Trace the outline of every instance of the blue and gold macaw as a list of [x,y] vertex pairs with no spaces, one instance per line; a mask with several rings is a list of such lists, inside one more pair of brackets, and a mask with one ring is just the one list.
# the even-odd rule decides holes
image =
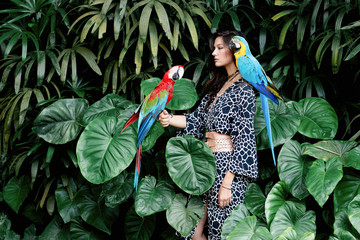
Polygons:
[[276,160],[274,152],[274,146],[273,146],[271,129],[269,109],[268,102],[268,98],[274,102],[274,103],[278,104],[278,99],[283,99],[278,92],[276,88],[273,84],[271,80],[266,74],[264,70],[256,58],[252,55],[248,43],[243,37],[235,36],[230,40],[229,47],[234,51],[234,55],[236,60],[236,64],[242,77],[253,86],[260,92],[260,97],[267,130],[268,135],[273,158],[276,167]]
[[140,174],[141,160],[142,143],[146,135],[149,131],[152,126],[159,115],[165,108],[165,107],[172,98],[173,94],[173,88],[176,80],[181,79],[184,73],[184,66],[178,65],[173,67],[164,74],[163,79],[159,83],[145,98],[141,105],[137,109],[131,116],[124,126],[122,130],[123,131],[130,125],[138,119],[138,132],[137,147],[136,162],[135,171],[134,186],[137,190],[138,183],[138,179]]

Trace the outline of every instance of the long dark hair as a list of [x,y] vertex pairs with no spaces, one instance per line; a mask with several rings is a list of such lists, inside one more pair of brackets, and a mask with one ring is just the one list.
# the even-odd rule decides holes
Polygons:
[[[227,30],[225,31],[217,32],[213,34],[209,41],[210,52],[209,55],[210,55],[209,60],[209,66],[211,73],[211,78],[207,82],[205,85],[205,90],[209,95],[207,104],[205,105],[205,109],[208,107],[215,98],[216,95],[227,80],[227,72],[225,68],[226,67],[216,67],[214,61],[214,56],[213,58],[212,53],[214,50],[214,43],[216,38],[220,36],[223,38],[224,43],[229,47],[229,43],[233,36],[241,36],[245,38],[246,40],[246,37],[242,32],[238,31]],[[235,63],[235,59],[234,57],[234,61]]]

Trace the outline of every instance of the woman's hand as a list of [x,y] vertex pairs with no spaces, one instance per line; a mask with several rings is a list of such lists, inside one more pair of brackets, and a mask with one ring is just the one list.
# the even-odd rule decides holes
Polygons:
[[231,187],[235,174],[231,173],[232,172],[227,171],[225,175],[221,185],[219,189],[218,196],[219,207],[222,208],[230,204],[232,200]]
[[163,110],[159,115],[159,120],[160,124],[164,127],[168,127],[170,125],[170,121],[172,117],[171,113],[170,115],[166,110]]
[[218,193],[218,197],[219,207],[221,208],[225,207],[230,204],[232,200],[231,187],[232,186],[225,186],[221,185]]

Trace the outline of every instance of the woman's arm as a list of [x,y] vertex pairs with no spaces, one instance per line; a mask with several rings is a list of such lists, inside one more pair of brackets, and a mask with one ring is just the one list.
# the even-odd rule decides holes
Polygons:
[[172,126],[178,128],[184,129],[186,126],[186,117],[183,115],[171,115],[165,110],[164,110],[160,113],[159,118],[160,123],[163,127]]

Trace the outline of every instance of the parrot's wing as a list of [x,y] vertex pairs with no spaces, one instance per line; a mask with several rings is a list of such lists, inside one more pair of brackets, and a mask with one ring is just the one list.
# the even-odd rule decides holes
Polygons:
[[244,79],[254,86],[258,91],[266,96],[274,102],[278,104],[278,100],[277,99],[272,92],[267,89],[267,85],[269,80],[265,72],[260,64],[257,60],[257,59],[252,56],[248,57],[246,56],[242,56],[237,60],[238,62],[239,69],[240,73]]
[[138,130],[138,146],[143,140],[155,121],[158,117],[162,110],[164,110],[168,98],[169,90],[165,89],[161,91],[156,95],[149,94],[145,99],[143,103],[143,105],[140,112]]

